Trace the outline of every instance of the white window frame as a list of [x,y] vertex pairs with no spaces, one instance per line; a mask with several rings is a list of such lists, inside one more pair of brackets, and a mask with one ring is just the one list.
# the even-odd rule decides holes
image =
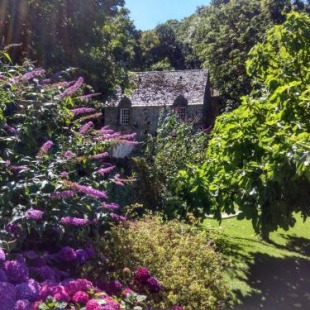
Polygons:
[[130,123],[130,119],[131,115],[130,110],[129,108],[124,108],[120,109],[120,124],[123,125],[129,125]]

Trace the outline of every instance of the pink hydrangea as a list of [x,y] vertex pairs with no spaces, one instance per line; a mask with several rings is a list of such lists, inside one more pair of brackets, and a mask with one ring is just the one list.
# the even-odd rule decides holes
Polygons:
[[82,304],[86,304],[88,302],[89,298],[88,294],[86,292],[82,291],[79,291],[75,293],[72,298],[72,301],[76,303]]
[[145,267],[141,267],[137,269],[135,273],[135,279],[142,284],[145,284],[147,281],[151,276],[150,271]]
[[92,299],[93,300],[89,300],[86,305],[86,310],[102,310],[102,308],[100,304],[96,300]]

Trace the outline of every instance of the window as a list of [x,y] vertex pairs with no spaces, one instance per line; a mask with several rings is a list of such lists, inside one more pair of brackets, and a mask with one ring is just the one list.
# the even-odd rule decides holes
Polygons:
[[126,125],[130,124],[130,109],[121,109],[120,112],[120,124],[122,125]]

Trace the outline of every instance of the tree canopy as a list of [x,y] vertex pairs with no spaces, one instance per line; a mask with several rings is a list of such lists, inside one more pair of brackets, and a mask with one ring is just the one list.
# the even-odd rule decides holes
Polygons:
[[264,238],[268,239],[269,232],[281,227],[287,229],[295,224],[294,212],[300,212],[304,219],[310,215],[310,111],[309,107],[310,97],[310,72],[309,68],[310,54],[310,19],[307,15],[294,12],[289,14],[284,24],[273,27],[268,33],[264,42],[256,45],[249,55],[247,70],[255,87],[251,95],[242,98],[242,104],[230,113],[222,114],[216,121],[213,133],[208,147],[206,163],[201,167],[195,167],[191,175],[183,172],[183,184],[191,184],[191,192],[187,192],[188,197],[198,196],[194,202],[203,206],[220,219],[222,211],[230,213],[240,210],[239,219],[246,218],[251,220],[256,231],[261,233]]

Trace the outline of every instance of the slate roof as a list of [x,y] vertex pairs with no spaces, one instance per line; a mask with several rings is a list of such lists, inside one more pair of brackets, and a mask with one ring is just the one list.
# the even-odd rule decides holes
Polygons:
[[[131,94],[126,97],[130,99],[132,106],[155,106],[172,105],[178,96],[183,95],[188,101],[188,105],[203,104],[206,85],[208,80],[208,70],[192,69],[193,70],[161,71],[139,72],[135,72],[131,80],[134,86],[134,89]],[[118,94],[117,98],[107,103],[111,106],[116,106],[123,96],[122,94]]]

